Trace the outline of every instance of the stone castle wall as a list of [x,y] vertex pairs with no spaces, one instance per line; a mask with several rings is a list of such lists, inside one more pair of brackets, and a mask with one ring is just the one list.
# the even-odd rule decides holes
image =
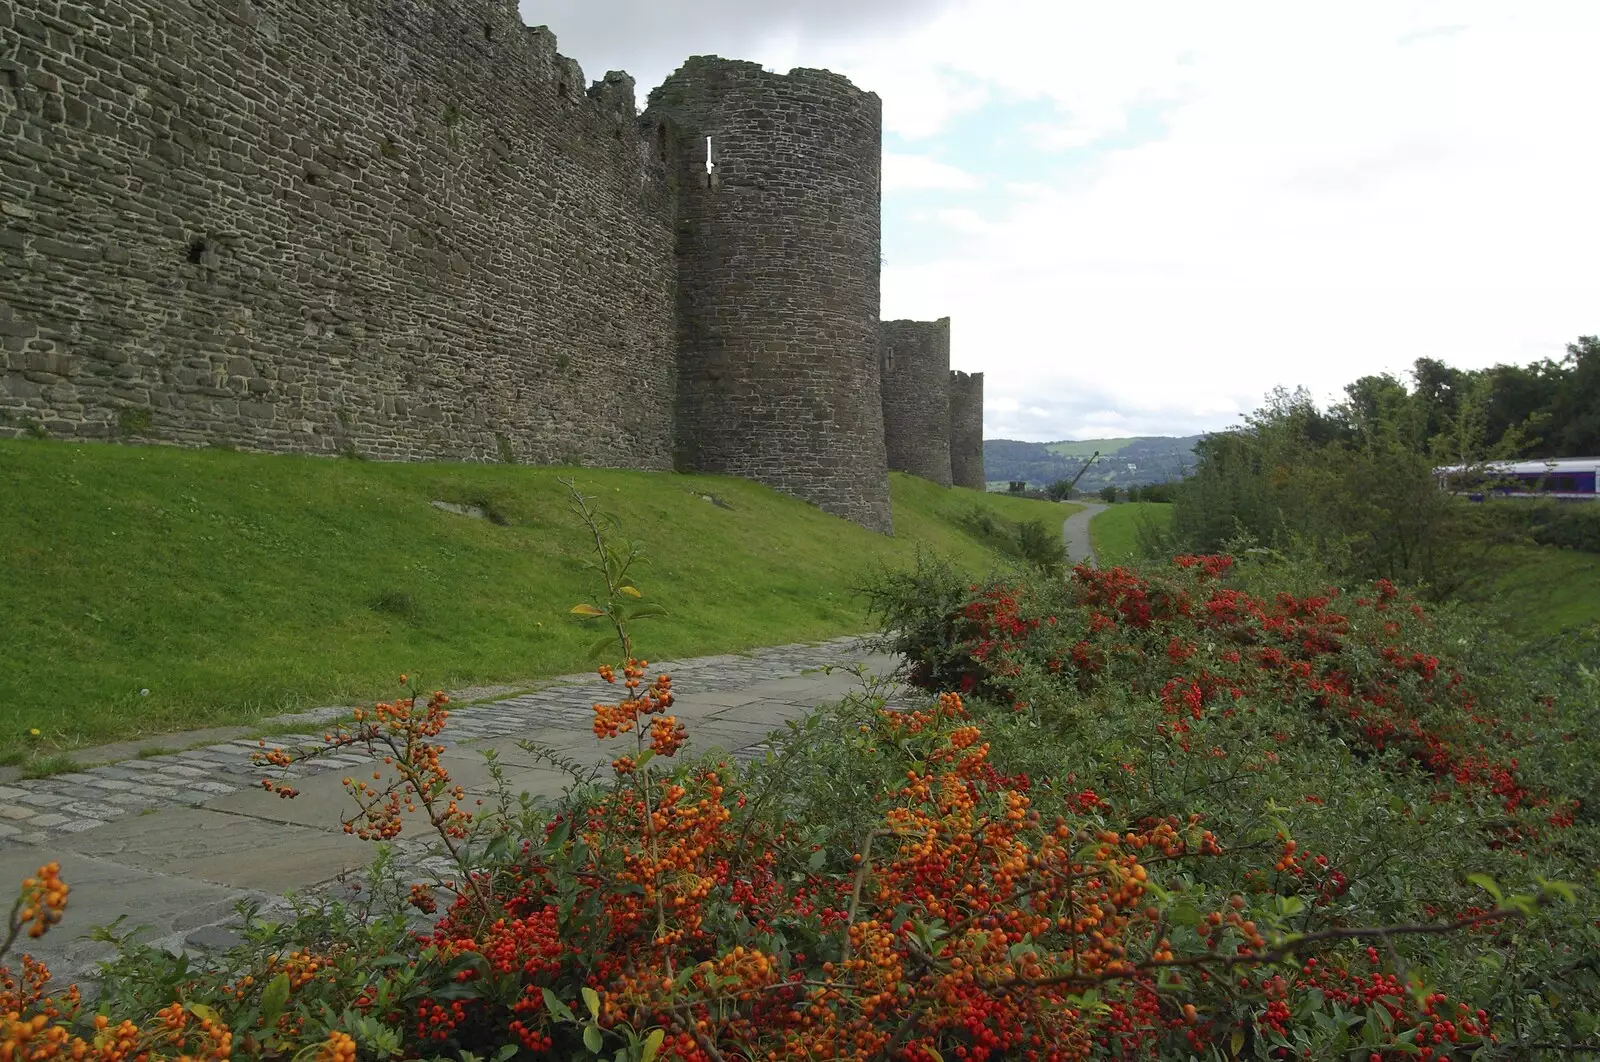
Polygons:
[[882,403],[888,468],[917,475],[946,487],[952,484],[949,419],[950,318],[930,322],[903,320],[881,322],[880,347],[883,382]]
[[[696,56],[651,93],[646,119],[665,118],[675,133],[680,221],[680,438],[687,464],[702,470],[746,476],[815,502],[823,508],[886,533],[891,527],[877,353],[880,252],[881,103],[840,76],[819,69],[772,74],[756,64]],[[708,137],[713,171],[706,169]]]
[[[524,27],[511,0],[10,0],[0,11],[0,435],[155,440],[394,459],[514,460],[724,472],[753,478],[880,531],[891,531],[878,322],[881,131],[879,98],[824,70],[767,74],[754,64],[698,56],[667,80],[640,119],[631,78],[615,72],[589,87],[546,29]],[[902,437],[930,435],[905,406]],[[705,137],[712,137],[715,177],[705,174]]]
[[951,371],[949,375],[949,436],[953,485],[978,490],[986,490],[983,451],[983,374]]
[[383,0],[330,4],[301,0],[16,0],[0,9],[0,33],[18,44],[0,70],[2,281],[0,285],[0,410],[62,436],[103,437],[138,429],[173,441],[314,452],[350,449],[376,457],[553,460],[576,457],[615,466],[669,467],[675,382],[674,229],[664,164],[637,125],[631,81],[614,76],[588,95],[576,64],[559,56],[549,32],[526,28],[502,0]]

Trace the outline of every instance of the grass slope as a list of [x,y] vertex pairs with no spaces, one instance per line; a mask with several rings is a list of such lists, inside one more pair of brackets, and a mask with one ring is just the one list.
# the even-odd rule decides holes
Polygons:
[[1073,441],[1062,441],[1044,444],[1046,449],[1061,456],[1074,458],[1087,459],[1097,451],[1103,456],[1113,455],[1138,439],[1133,437],[1113,439]]
[[[585,534],[570,515],[558,476],[569,475],[623,520],[625,535],[644,543],[652,563],[637,575],[643,591],[673,614],[639,626],[640,649],[656,660],[827,637],[863,629],[862,603],[849,592],[856,577],[875,562],[905,562],[920,543],[979,570],[999,559],[989,545],[963,530],[959,512],[979,505],[1009,520],[1062,520],[1069,510],[1047,503],[941,488],[912,476],[892,476],[897,538],[886,538],[752,483],[724,477],[495,465],[382,463],[171,448],[4,440],[0,452],[6,511],[0,523],[0,597],[10,616],[0,632],[0,703],[6,706],[0,762],[21,755],[196,727],[244,722],[288,710],[394,694],[397,674],[415,669],[434,688],[523,680],[582,669],[596,632],[566,614],[592,587]],[[504,524],[447,513],[429,504],[435,499],[491,508]]]
[[1148,521],[1163,529],[1169,525],[1172,517],[1172,505],[1168,503],[1116,503],[1092,518],[1089,527],[1091,542],[1099,564],[1105,567],[1136,562],[1140,557],[1137,533],[1141,522]]
[[1486,590],[1474,603],[1492,612],[1508,630],[1521,637],[1539,639],[1600,623],[1600,555],[1552,546],[1522,545],[1498,547]]

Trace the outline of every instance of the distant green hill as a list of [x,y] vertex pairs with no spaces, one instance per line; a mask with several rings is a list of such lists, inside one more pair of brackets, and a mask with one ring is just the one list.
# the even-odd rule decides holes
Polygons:
[[993,484],[1022,480],[1038,488],[1059,480],[1073,478],[1097,450],[1100,455],[1078,483],[1079,490],[1093,491],[1112,484],[1120,488],[1180,480],[1195,463],[1193,448],[1202,436],[1182,437],[1147,437],[1038,443],[1009,440],[984,440],[986,478]]

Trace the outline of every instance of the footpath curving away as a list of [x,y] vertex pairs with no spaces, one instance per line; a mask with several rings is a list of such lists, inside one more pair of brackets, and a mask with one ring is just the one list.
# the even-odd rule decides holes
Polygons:
[[[281,912],[286,891],[349,893],[346,876],[359,877],[376,854],[374,845],[343,833],[342,819],[356,810],[341,780],[355,771],[373,769],[370,757],[352,752],[310,762],[287,773],[301,795],[288,801],[262,790],[261,778],[284,773],[251,763],[259,742],[235,740],[175,754],[128,760],[71,774],[0,784],[0,881],[8,889],[46,863],[57,860],[72,894],[64,923],[31,949],[62,983],[92,979],[95,963],[111,954],[111,946],[86,939],[90,929],[126,916],[122,931],[145,926],[138,939],[170,950],[224,947],[234,941],[235,903],[248,899]],[[810,645],[788,645],[743,654],[651,663],[649,670],[673,675],[674,712],[688,727],[690,754],[719,747],[738,760],[763,755],[771,732],[823,704],[840,701],[862,684],[855,674],[821,669],[862,664],[877,675],[890,673],[897,660],[865,650],[854,637]],[[601,742],[592,734],[593,703],[614,701],[619,690],[589,673],[562,677],[537,692],[454,710],[439,743],[447,747],[440,759],[471,799],[491,799],[495,789],[482,752],[495,749],[512,792],[554,798],[570,783],[569,777],[518,747],[518,741],[536,741],[586,765],[602,765],[633,749],[633,735]],[[401,873],[416,882],[448,869],[431,860],[425,822],[413,815],[394,845]],[[271,739],[267,748],[321,744],[321,730]],[[346,715],[347,709],[327,709],[328,721]]]
[[1063,524],[1063,536],[1069,563],[1074,564],[1085,562],[1091,567],[1097,567],[1097,561],[1093,551],[1089,529],[1090,522],[1097,514],[1106,510],[1108,506],[1101,503],[1089,503],[1085,502],[1082,509],[1069,516]]

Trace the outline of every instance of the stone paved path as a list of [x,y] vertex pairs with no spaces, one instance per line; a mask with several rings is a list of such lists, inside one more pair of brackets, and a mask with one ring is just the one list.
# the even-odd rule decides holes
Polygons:
[[[260,789],[261,777],[281,775],[250,762],[260,743],[238,739],[184,752],[124,761],[75,773],[0,785],[0,887],[7,893],[44,863],[56,859],[71,890],[66,920],[32,949],[62,981],[84,978],[111,948],[84,939],[89,930],[126,914],[124,929],[146,926],[139,939],[162,947],[196,949],[227,942],[236,902],[250,898],[270,909],[281,907],[285,892],[334,888],[342,874],[368,866],[375,847],[343,833],[341,818],[355,810],[341,779],[374,763],[363,755],[333,756],[290,771],[301,796],[285,801]],[[853,637],[813,645],[791,645],[735,655],[650,663],[650,671],[672,673],[676,714],[689,728],[689,752],[719,746],[737,758],[760,756],[772,731],[820,704],[837,701],[861,686],[858,676],[821,668],[860,663],[883,675],[895,661],[863,650]],[[592,737],[592,703],[614,700],[618,689],[586,674],[561,677],[536,692],[454,710],[440,742],[448,747],[441,759],[472,800],[494,792],[482,751],[495,749],[513,791],[555,797],[570,783],[568,776],[519,748],[518,741],[539,741],[584,764],[605,764],[633,744],[631,735],[605,746]],[[425,871],[429,837],[414,820],[396,842],[401,862]],[[322,729],[268,740],[268,748],[320,745]],[[337,708],[306,714],[309,725],[347,715],[349,709]]]
[[1097,567],[1097,561],[1092,548],[1088,525],[1095,515],[1106,510],[1109,506],[1099,503],[1083,503],[1083,508],[1069,516],[1065,521],[1063,527],[1063,535],[1070,565],[1085,561],[1091,567]]

